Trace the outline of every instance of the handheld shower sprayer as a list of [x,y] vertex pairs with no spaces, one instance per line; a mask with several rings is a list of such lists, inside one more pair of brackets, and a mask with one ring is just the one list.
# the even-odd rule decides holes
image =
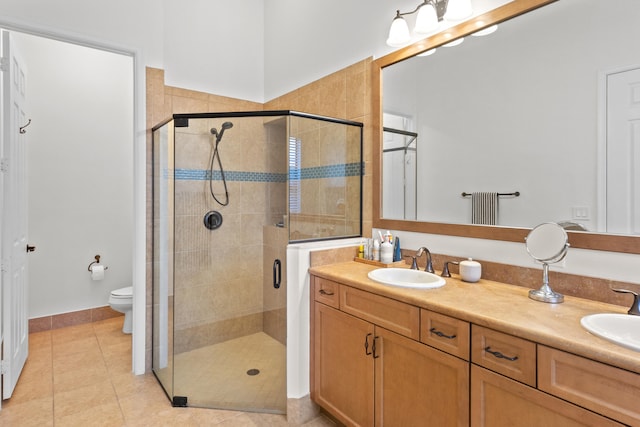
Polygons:
[[[215,127],[211,128],[210,132],[216,138],[210,162],[210,168],[209,188],[211,196],[216,202],[222,206],[228,205],[229,201],[229,197],[224,169],[221,162],[218,150],[218,146],[223,136],[224,131],[233,127],[233,122],[224,122],[221,126],[219,133]],[[214,166],[216,159],[219,167],[220,176],[223,182],[224,190],[224,201],[219,200],[216,196],[213,190]]]
[[221,129],[219,133],[215,127],[210,130],[211,134],[215,136],[216,138],[216,146],[221,140],[225,130],[233,127],[233,123],[231,122],[224,122],[221,127]]

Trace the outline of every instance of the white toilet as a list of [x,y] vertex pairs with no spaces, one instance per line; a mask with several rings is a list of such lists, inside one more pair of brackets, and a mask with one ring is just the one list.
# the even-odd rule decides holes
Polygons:
[[112,309],[119,312],[124,313],[125,317],[122,332],[128,334],[132,333],[132,305],[133,299],[132,290],[132,286],[129,286],[111,291],[109,299],[109,304]]

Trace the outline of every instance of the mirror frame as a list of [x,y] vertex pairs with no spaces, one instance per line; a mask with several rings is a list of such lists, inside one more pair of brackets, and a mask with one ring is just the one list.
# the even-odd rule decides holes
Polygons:
[[[382,98],[382,72],[384,68],[461,37],[464,37],[479,30],[508,20],[543,6],[553,3],[559,0],[513,0],[513,1],[472,19],[440,32],[372,61],[371,77],[372,89],[372,150],[373,171],[372,204],[372,224],[374,228],[400,230],[416,232],[523,243],[531,228],[489,226],[385,219],[381,217],[382,185],[382,115],[383,111]],[[577,248],[636,254],[640,254],[640,236],[567,231],[571,247]]]

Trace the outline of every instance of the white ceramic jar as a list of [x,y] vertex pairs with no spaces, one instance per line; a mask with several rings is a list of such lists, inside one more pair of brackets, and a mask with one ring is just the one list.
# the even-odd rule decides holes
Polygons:
[[480,280],[481,276],[481,265],[478,261],[473,261],[472,258],[468,258],[468,260],[461,261],[459,264],[459,271],[462,281],[474,283]]

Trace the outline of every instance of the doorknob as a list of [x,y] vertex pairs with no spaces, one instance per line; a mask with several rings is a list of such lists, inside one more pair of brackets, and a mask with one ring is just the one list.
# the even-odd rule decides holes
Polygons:
[[36,247],[31,245],[27,244],[26,249],[26,253],[35,251]]

